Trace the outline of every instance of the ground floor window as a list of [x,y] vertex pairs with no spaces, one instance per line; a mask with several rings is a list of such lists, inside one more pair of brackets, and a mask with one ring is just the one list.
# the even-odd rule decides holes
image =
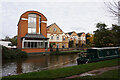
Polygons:
[[[31,47],[31,43],[30,42],[26,42],[29,44],[27,45],[25,46],[27,47]],[[25,44],[24,43],[24,45],[25,45]]]
[[64,48],[66,48],[65,44],[64,43]]
[[48,47],[48,42],[45,42],[45,49],[49,48]]
[[59,48],[59,44],[57,44],[57,48]]
[[24,48],[48,48],[48,42],[24,42],[23,46],[24,44]]
[[65,44],[63,44],[62,48],[66,48]]
[[26,42],[24,42],[24,47],[27,47],[28,45],[28,43]]

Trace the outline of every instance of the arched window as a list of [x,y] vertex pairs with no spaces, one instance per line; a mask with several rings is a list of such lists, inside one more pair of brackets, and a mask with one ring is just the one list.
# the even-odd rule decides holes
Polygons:
[[41,16],[39,16],[39,35],[41,32]]
[[36,14],[34,14],[30,13],[29,15],[28,13],[28,33],[32,33],[32,34],[36,33]]

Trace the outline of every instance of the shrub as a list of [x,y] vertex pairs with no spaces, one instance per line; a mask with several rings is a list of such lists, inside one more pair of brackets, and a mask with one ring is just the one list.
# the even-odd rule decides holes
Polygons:
[[2,58],[5,59],[12,59],[23,58],[27,58],[27,56],[28,56],[26,52],[22,51],[19,49],[10,49],[3,46],[2,47]]

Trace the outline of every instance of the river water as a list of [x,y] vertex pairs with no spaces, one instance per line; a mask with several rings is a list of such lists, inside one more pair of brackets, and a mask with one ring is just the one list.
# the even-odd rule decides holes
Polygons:
[[14,75],[18,74],[31,72],[44,70],[47,69],[54,69],[64,67],[77,65],[76,61],[75,59],[79,56],[76,54],[67,54],[63,55],[44,55],[46,56],[42,55],[35,55],[29,56],[29,57],[25,59],[11,60],[4,60],[2,63],[2,76],[8,76],[9,74]]

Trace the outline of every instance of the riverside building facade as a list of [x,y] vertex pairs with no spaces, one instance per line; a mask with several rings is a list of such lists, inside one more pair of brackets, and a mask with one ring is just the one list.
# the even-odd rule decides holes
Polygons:
[[50,51],[49,46],[49,38],[47,38],[47,19],[44,15],[37,11],[28,11],[22,14],[18,23],[18,33],[17,44],[17,48],[28,53],[39,53],[48,52]]
[[69,43],[67,35],[62,31],[56,23],[54,23],[50,25],[47,27],[47,37],[49,38],[50,46],[52,46],[52,48],[68,48],[69,45],[67,44]]

